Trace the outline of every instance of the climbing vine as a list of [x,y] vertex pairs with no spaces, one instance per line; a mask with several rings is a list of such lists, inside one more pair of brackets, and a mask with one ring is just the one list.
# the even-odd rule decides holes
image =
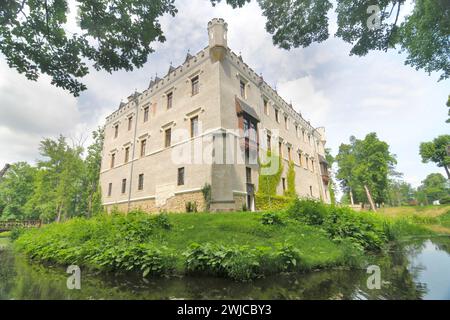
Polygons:
[[[266,157],[268,161],[264,164],[260,162],[260,171],[258,187],[258,195],[265,196],[275,196],[277,187],[280,182],[281,176],[283,169],[281,158],[277,155],[272,155],[270,149],[267,152],[267,157]],[[278,167],[276,172],[268,173],[273,170],[271,170],[272,165],[278,161]],[[263,173],[267,172],[267,174]]]
[[287,175],[287,189],[284,193],[285,196],[290,197],[296,197],[295,178],[295,172],[294,163],[295,162],[291,161],[289,163]]

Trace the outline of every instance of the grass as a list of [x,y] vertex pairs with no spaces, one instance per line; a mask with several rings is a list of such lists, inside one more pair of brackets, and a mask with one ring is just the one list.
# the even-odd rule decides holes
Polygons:
[[377,209],[377,213],[387,216],[392,217],[403,217],[407,216],[418,215],[424,217],[437,217],[442,215],[450,211],[450,205],[441,205],[437,206],[410,206],[392,207],[388,207]]
[[126,215],[118,213],[90,218],[75,218],[63,223],[53,223],[38,229],[16,232],[18,237],[14,247],[34,259],[61,264],[77,264],[85,267],[107,271],[136,271],[146,275],[204,273],[244,280],[285,271],[305,271],[313,269],[341,266],[351,267],[358,266],[363,258],[364,251],[379,251],[390,241],[394,241],[405,235],[424,235],[432,233],[422,225],[440,217],[426,213],[423,217],[405,212],[380,213],[356,212],[349,209],[330,206],[308,200],[297,200],[287,211],[264,213],[245,212],[219,213],[178,213],[153,215],[137,212]]

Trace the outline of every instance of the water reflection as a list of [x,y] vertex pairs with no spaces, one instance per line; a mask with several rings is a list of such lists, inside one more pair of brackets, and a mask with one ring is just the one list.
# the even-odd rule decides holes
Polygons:
[[368,275],[364,270],[332,270],[292,275],[279,275],[246,283],[239,283],[223,279],[208,277],[188,277],[156,278],[144,280],[138,276],[88,273],[83,272],[81,290],[67,290],[66,285],[67,275],[64,268],[29,263],[25,258],[15,255],[9,250],[0,251],[0,299],[450,299],[450,238],[440,238],[431,240],[420,240],[392,248],[390,253],[377,258],[370,263],[381,267],[382,286],[380,290],[368,290],[366,283]]

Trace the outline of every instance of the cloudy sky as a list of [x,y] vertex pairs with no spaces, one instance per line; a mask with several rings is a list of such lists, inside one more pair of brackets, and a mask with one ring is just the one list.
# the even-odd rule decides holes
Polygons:
[[[405,180],[416,186],[431,172],[445,172],[431,164],[423,164],[418,154],[418,148],[421,141],[428,141],[440,134],[450,133],[450,126],[444,122],[448,115],[445,103],[450,92],[450,81],[437,82],[438,74],[429,75],[403,64],[404,56],[393,51],[386,53],[372,53],[365,57],[352,57],[348,55],[350,47],[342,41],[332,38],[321,44],[289,51],[274,47],[270,35],[265,32],[265,19],[255,1],[241,9],[234,10],[224,4],[213,7],[205,0],[176,1],[179,12],[175,18],[168,16],[161,19],[167,42],[153,45],[156,51],[142,69],[127,73],[121,72],[110,74],[93,70],[84,80],[89,89],[76,98],[58,88],[51,86],[48,78],[43,76],[36,82],[29,81],[8,66],[0,54],[0,156],[0,169],[6,163],[21,161],[34,162],[39,155],[37,150],[39,142],[43,137],[55,137],[61,133],[73,139],[89,139],[90,131],[103,124],[106,116],[117,108],[120,102],[136,89],[140,92],[147,87],[151,76],[165,74],[171,61],[175,66],[183,62],[188,48],[193,54],[205,47],[208,41],[206,29],[207,22],[214,17],[223,17],[229,25],[228,44],[233,51],[242,54],[244,61],[258,73],[262,73],[266,81],[274,86],[286,101],[291,101],[296,109],[315,126],[326,126],[328,145],[335,154],[340,143],[347,142],[350,134],[362,139],[367,133],[374,131],[391,146],[391,152],[397,155],[397,170],[403,173]],[[333,16],[331,30],[335,29]]]

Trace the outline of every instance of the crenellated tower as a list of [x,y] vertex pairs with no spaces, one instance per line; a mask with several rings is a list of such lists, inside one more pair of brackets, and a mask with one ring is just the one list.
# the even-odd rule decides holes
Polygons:
[[208,24],[209,46],[210,54],[211,58],[214,62],[217,61],[221,61],[224,57],[226,53],[227,49],[227,23],[221,18],[213,18]]

